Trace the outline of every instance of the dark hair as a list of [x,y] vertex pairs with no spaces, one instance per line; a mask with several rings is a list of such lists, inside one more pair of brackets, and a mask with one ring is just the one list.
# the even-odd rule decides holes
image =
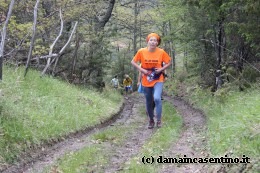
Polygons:
[[117,78],[117,75],[115,75],[115,78]]
[[157,47],[158,46],[161,44],[161,38],[159,38],[158,43]]

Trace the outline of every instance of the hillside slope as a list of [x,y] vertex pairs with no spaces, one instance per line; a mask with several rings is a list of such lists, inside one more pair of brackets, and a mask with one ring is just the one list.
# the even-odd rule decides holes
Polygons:
[[24,68],[20,67],[15,69],[10,67],[4,67],[4,79],[0,84],[0,164],[0,168],[15,161],[21,153],[29,149],[48,143],[54,142],[62,139],[63,137],[89,127],[99,124],[117,113],[123,103],[123,98],[119,93],[108,90],[102,94],[90,89],[76,87],[60,80],[49,77],[40,77],[40,73],[31,69],[25,79],[23,78]]

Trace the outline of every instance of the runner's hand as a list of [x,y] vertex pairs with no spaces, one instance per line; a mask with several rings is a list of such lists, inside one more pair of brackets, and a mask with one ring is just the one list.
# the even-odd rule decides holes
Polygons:
[[149,73],[149,71],[145,69],[142,68],[141,72],[146,75],[150,74]]
[[162,68],[155,68],[155,73],[158,74],[162,72]]

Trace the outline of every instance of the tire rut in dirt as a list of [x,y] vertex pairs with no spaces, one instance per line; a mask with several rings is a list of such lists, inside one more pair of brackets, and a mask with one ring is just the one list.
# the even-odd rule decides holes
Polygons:
[[[207,128],[206,125],[206,119],[203,113],[199,110],[195,109],[185,101],[181,99],[176,97],[173,100],[169,97],[165,97],[168,101],[172,102],[175,107],[177,111],[183,118],[183,128],[179,138],[177,142],[173,144],[165,154],[164,157],[167,158],[171,158],[184,157],[185,154],[187,158],[204,158],[208,156],[207,145],[205,134]],[[170,164],[164,164],[160,172],[166,172],[164,173],[173,172],[208,172],[208,168],[207,165],[201,164],[183,164],[183,165],[172,163]]]
[[139,96],[134,97],[132,101],[134,101],[133,111],[130,119],[129,119],[123,124],[122,125],[131,127],[132,123],[140,122],[138,128],[130,132],[126,142],[121,146],[116,148],[115,152],[110,159],[108,165],[110,165],[105,168],[105,173],[113,173],[124,169],[124,164],[138,154],[147,140],[149,140],[156,130],[157,129],[148,129],[147,126],[147,117],[140,115],[139,109],[141,105],[144,106],[144,99],[142,96],[138,95]]

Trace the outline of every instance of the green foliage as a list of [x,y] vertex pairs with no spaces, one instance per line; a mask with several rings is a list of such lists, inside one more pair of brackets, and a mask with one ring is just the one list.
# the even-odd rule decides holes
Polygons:
[[226,103],[225,102],[232,93],[234,88],[231,86],[234,84],[230,83],[226,83],[228,84],[225,84],[219,89],[215,92],[214,91],[214,96],[215,98],[218,102],[224,104],[222,103]]
[[250,66],[246,65],[248,66],[245,66],[242,74],[243,77],[248,80],[248,82],[252,83],[257,82],[257,79],[260,78],[260,72]]
[[[161,16],[162,20],[171,20],[174,25],[175,30],[167,36],[167,39],[171,38],[180,45],[179,54],[183,52],[187,55],[184,58],[185,63],[184,65],[187,71],[191,72],[195,75],[199,75],[206,85],[213,85],[215,80],[215,72],[217,68],[217,52],[213,44],[219,44],[219,40],[216,40],[220,28],[224,29],[222,35],[224,41],[225,39],[225,44],[219,46],[223,49],[221,63],[222,64],[228,64],[234,61],[241,62],[240,55],[244,55],[243,58],[249,63],[253,64],[254,61],[257,61],[259,45],[259,37],[260,33],[258,31],[254,31],[255,28],[259,28],[258,23],[256,19],[259,15],[259,2],[255,0],[242,1],[238,0],[220,1],[211,0],[191,1],[176,1],[162,0],[162,8],[166,14]],[[245,75],[244,80],[251,82],[250,75]],[[233,69],[237,75],[238,73],[238,69]]]
[[[122,84],[125,77],[124,75],[126,74],[130,75],[131,78],[133,78],[133,74],[134,72],[132,66],[130,64],[131,59],[133,58],[130,54],[125,51],[120,51],[122,52],[118,52],[117,55],[114,56],[117,56],[112,58],[114,59],[113,62],[111,64],[111,74],[116,75],[118,75],[119,83]],[[110,81],[112,79],[111,77]]]
[[178,81],[182,83],[182,81],[183,83],[186,78],[187,80],[188,74],[186,71],[182,71],[183,72],[179,72],[177,75],[176,73],[176,78]]
[[[94,1],[90,3],[85,0],[80,2],[68,0],[60,1],[53,1],[47,0],[40,3],[37,12],[37,27],[33,53],[33,58],[49,54],[49,47],[57,37],[61,28],[61,21],[59,13],[59,9],[61,8],[63,24],[63,30],[59,39],[51,52],[57,54],[69,39],[73,24],[77,21],[79,22],[77,30],[78,38],[73,37],[70,43],[62,54],[52,74],[66,79],[73,75],[79,76],[80,83],[87,82],[84,84],[94,86],[99,88],[103,81],[105,74],[104,69],[107,65],[110,52],[107,49],[109,43],[107,38],[104,39],[103,26],[106,21],[101,20],[106,13],[109,3],[102,1]],[[35,1],[25,1],[15,5],[9,25],[7,33],[6,52],[15,52],[9,55],[6,59],[13,64],[25,64],[29,47],[31,43],[32,25],[34,17],[34,9]],[[41,58],[36,67],[41,70],[46,63],[47,62]],[[1,11],[8,11],[8,4],[6,2],[0,4]],[[87,76],[82,77],[82,72],[86,69],[91,69]],[[47,70],[53,70],[53,65]],[[82,51],[77,51],[77,50],[85,49]],[[83,58],[84,63],[81,62]],[[15,51],[12,49],[16,48]],[[91,81],[90,79],[95,79]]]

